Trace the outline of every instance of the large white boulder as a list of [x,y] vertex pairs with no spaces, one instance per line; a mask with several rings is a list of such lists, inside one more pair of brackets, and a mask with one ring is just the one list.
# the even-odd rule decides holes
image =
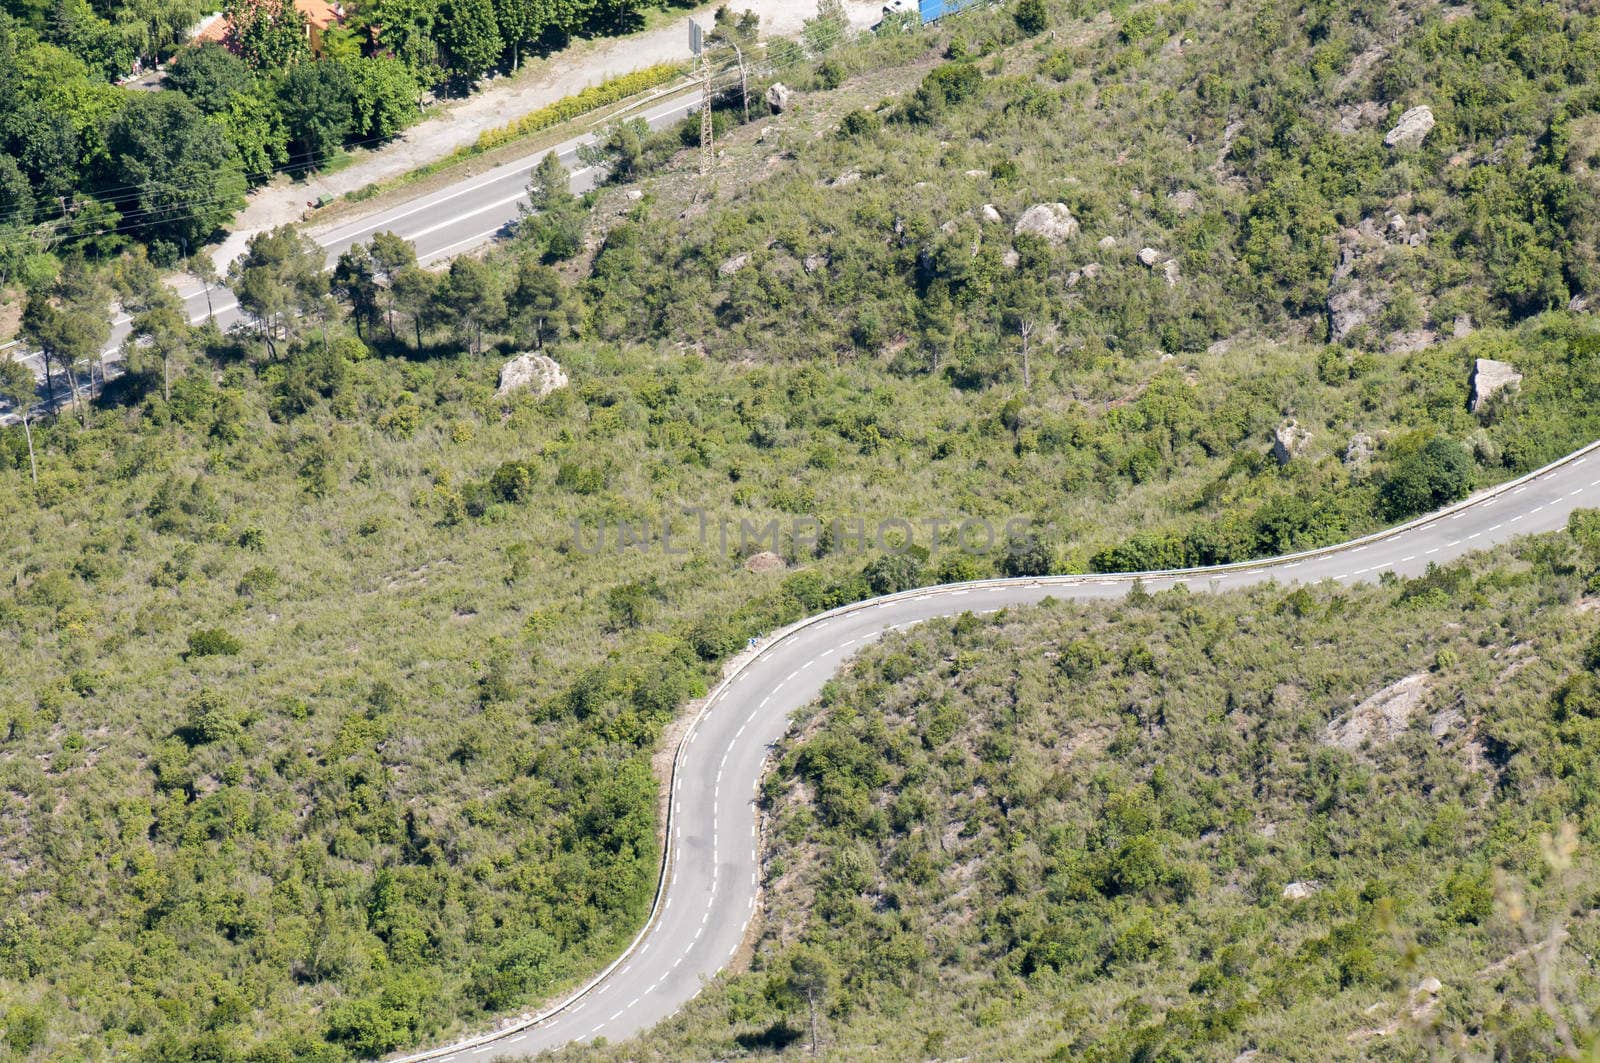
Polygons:
[[1503,390],[1520,384],[1523,376],[1509,363],[1491,359],[1477,358],[1471,384],[1470,410],[1476,413],[1496,394]]
[[530,390],[539,398],[568,385],[568,377],[555,360],[541,353],[524,353],[508,361],[501,369],[497,396],[504,396],[517,390]]
[[1434,126],[1435,119],[1430,107],[1422,105],[1410,109],[1404,112],[1397,123],[1385,136],[1384,144],[1391,148],[1413,148],[1420,145]]
[[1034,234],[1053,244],[1060,244],[1076,236],[1079,230],[1079,224],[1065,204],[1057,202],[1037,204],[1028,208],[1017,221],[1014,229],[1017,234]]

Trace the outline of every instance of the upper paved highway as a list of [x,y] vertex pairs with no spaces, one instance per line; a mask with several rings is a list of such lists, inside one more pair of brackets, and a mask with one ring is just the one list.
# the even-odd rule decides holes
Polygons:
[[[369,241],[375,233],[389,231],[405,238],[414,245],[420,262],[427,266],[479,246],[503,232],[518,218],[532,170],[548,151],[542,151],[437,191],[357,219],[306,229],[307,234],[326,250],[330,267],[353,244]],[[212,317],[224,330],[243,319],[236,300],[226,288],[207,288],[195,279],[185,276],[177,289],[190,322],[197,323]],[[666,97],[644,108],[638,115],[656,130],[698,110],[698,90]],[[592,189],[602,175],[578,162],[578,147],[595,139],[592,133],[567,140],[552,149],[572,173],[572,190],[579,193]],[[111,338],[103,354],[108,363],[117,360],[131,319],[125,314],[114,317]],[[22,358],[42,380],[44,367],[37,354]],[[227,263],[217,263],[225,271]]]
[[791,714],[809,702],[856,651],[893,630],[968,611],[981,614],[1052,598],[1085,601],[1120,598],[1139,578],[1152,592],[1180,585],[1196,591],[1236,589],[1274,580],[1283,583],[1370,581],[1386,570],[1405,577],[1516,536],[1560,529],[1574,507],[1600,505],[1600,447],[1598,443],[1531,475],[1404,526],[1333,548],[1246,564],[1173,572],[999,580],[926,588],[849,606],[805,620],[777,633],[715,690],[678,750],[672,784],[664,881],[651,918],[630,951],[593,983],[520,1028],[409,1056],[408,1060],[467,1060],[536,1053],[568,1042],[625,1038],[672,1014],[697,994],[737,951],[755,907],[760,886],[757,792],[771,748],[785,734]]

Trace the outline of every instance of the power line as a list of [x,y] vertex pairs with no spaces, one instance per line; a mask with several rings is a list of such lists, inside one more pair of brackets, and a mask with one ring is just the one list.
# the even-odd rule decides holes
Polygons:
[[[135,201],[149,191],[160,187],[162,182],[151,181],[142,183],[111,186],[83,194],[97,202],[115,207],[125,203]],[[269,178],[281,174],[293,175],[316,171],[318,162],[308,156],[301,159],[264,170],[243,171],[241,175],[248,181],[258,178]],[[843,34],[851,30],[847,23],[842,27],[820,27],[824,34],[818,41],[831,48]],[[396,137],[370,137],[343,143],[343,148],[358,148],[393,141]],[[41,225],[68,221],[72,216],[71,212],[63,211],[43,218],[35,218],[27,224]],[[23,211],[15,208],[0,213],[0,224],[11,224]],[[783,66],[809,61],[815,57],[801,57]]]
[[[188,213],[167,214],[165,208],[142,209],[129,215],[122,215],[116,228],[104,231],[114,234],[131,232],[160,225],[195,219],[208,207],[213,208],[223,205],[229,197],[218,196],[210,198],[197,198],[173,204],[190,208]],[[811,40],[823,46],[823,50],[813,54],[803,52],[784,62],[764,62],[760,68],[761,73],[769,75],[790,67],[820,61],[824,54],[843,38],[855,32],[847,21],[833,26],[819,26],[811,35]],[[35,226],[32,233],[16,233],[9,242],[0,235],[0,247],[19,246],[39,233],[41,227],[47,230],[42,239],[62,235],[69,229],[73,219],[71,215],[63,215]],[[736,64],[724,63],[720,69],[711,72],[711,96],[715,97],[719,91],[714,84],[716,77],[738,68]]]

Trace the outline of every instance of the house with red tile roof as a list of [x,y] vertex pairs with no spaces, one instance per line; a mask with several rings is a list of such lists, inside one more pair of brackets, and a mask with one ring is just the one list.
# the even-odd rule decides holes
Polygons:
[[[294,8],[305,20],[309,47],[315,53],[320,52],[322,33],[330,27],[342,24],[345,16],[343,5],[325,0],[294,0]],[[193,32],[189,42],[195,46],[211,43],[221,44],[233,51],[233,22],[227,15],[219,12],[203,19]]]

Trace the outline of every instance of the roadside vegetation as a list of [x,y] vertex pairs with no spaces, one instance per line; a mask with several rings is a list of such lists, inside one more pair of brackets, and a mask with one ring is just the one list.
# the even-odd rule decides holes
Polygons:
[[1599,1037],[1591,956],[1600,939],[1600,870],[1593,814],[1600,626],[1595,623],[1596,512],[1587,510],[1572,528],[1413,578],[1357,588],[1263,588],[1221,596],[1166,592],[1093,607],[1063,603],[925,624],[872,646],[797,724],[765,786],[764,900],[752,971],[723,979],[642,1041],[557,1055],[566,1059],[808,1058],[814,1030],[824,1059],[1238,1059],[1587,1058]]
[[[326,7],[332,24],[312,26],[290,0],[238,0],[222,6],[228,32],[221,39],[192,44],[188,34],[218,7],[192,0],[159,0],[153,3],[17,2],[0,9],[0,290],[46,283],[65,256],[103,260],[136,245],[164,265],[173,265],[206,242],[244,206],[244,192],[284,171],[297,177],[335,162],[343,148],[387,142],[419,119],[424,99],[465,91],[491,72],[516,70],[523,56],[551,54],[578,38],[631,32],[642,27],[648,8],[632,1],[535,3],[530,0],[378,0]],[[136,74],[153,80],[149,84],[122,85]]]
[[[95,365],[109,293],[135,318],[127,374],[0,438],[0,1040],[16,1058],[339,1059],[379,1054],[525,1008],[592,972],[638,929],[656,878],[658,783],[650,768],[664,731],[747,638],[824,607],[936,580],[1231,560],[1338,540],[1462,496],[1599,438],[1600,341],[1583,299],[1594,287],[1593,20],[1565,9],[1029,5],[848,44],[813,31],[781,76],[793,93],[775,114],[757,81],[748,126],[736,96],[718,101],[718,159],[709,183],[695,177],[698,122],[658,134],[622,122],[590,154],[614,183],[576,199],[552,159],[535,174],[534,209],[495,249],[430,272],[390,236],[354,250],[326,277],[317,250],[290,229],[258,236],[228,279],[249,321],[232,335],[187,326],[141,251],[63,257],[30,297],[22,328],[60,370]],[[557,359],[571,383],[545,396],[495,392],[504,359],[534,349]],[[1555,574],[1486,590],[1477,623],[1510,622],[1534,588],[1572,583]],[[1471,412],[1472,367],[1480,356],[1512,363],[1523,379]],[[953,549],[952,527],[965,517],[1029,523],[971,553]],[[1438,122],[1416,149],[1384,148],[1385,130],[1426,101]],[[1097,952],[1074,938],[1046,966],[1075,986]],[[811,519],[868,531],[804,544],[790,532]],[[891,517],[916,529],[907,552],[871,533]],[[1306,434],[1281,465],[1272,444],[1291,417]],[[625,521],[647,548],[593,550]],[[1105,915],[1116,898],[1069,892],[1058,902]],[[741,1031],[793,1017],[754,1010]],[[853,1019],[830,1003],[830,1038]],[[1034,946],[1021,923],[1005,953]]]

